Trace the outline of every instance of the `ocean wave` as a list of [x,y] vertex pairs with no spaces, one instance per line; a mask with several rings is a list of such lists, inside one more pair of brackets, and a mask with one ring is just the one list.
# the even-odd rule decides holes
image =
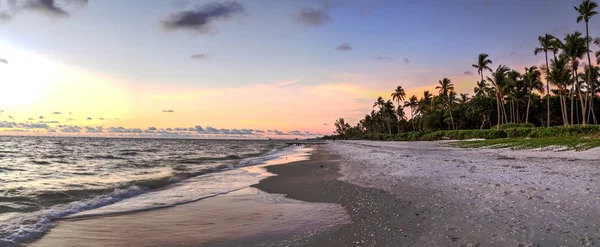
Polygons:
[[[42,236],[54,225],[53,221],[63,218],[72,218],[104,215],[133,212],[168,207],[196,201],[228,193],[245,188],[259,181],[263,175],[256,174],[237,168],[264,164],[270,161],[295,152],[293,147],[278,149],[273,149],[265,153],[256,153],[241,155],[229,155],[221,158],[238,160],[230,163],[212,167],[198,171],[175,168],[172,176],[153,179],[133,181],[127,184],[122,184],[121,189],[116,189],[109,194],[97,195],[106,192],[101,190],[76,190],[39,193],[36,197],[52,198],[55,203],[64,200],[61,204],[37,211],[22,214],[6,221],[0,221],[0,246],[4,246],[2,242],[20,245],[31,241]],[[112,155],[93,157],[113,159]],[[91,196],[95,197],[88,199],[81,199]],[[132,150],[119,150],[126,152]],[[8,208],[4,210],[13,210]]]
[[0,243],[4,242],[16,244],[22,244],[40,237],[44,234],[54,225],[53,221],[69,215],[115,203],[115,202],[141,194],[148,191],[137,186],[133,186],[126,189],[116,189],[113,193],[82,201],[77,201],[64,205],[57,205],[50,208],[16,217],[4,222],[0,222]]

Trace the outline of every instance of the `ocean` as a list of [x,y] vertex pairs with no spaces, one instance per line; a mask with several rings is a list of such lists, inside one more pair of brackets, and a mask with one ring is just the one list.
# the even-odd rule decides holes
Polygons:
[[105,138],[35,137],[6,137],[0,137],[0,243],[25,243],[46,233],[53,225],[53,221],[63,218],[82,217],[139,211],[171,206],[199,200],[248,187],[266,176],[264,170],[254,168],[273,160],[301,159],[308,156],[306,150],[301,147],[286,147],[284,141],[268,140],[203,140],[181,139],[127,139]]

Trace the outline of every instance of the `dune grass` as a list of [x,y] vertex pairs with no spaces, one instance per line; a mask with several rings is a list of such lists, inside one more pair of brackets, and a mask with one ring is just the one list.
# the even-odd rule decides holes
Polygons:
[[535,138],[508,138],[484,140],[466,140],[447,143],[448,146],[464,148],[488,148],[497,149],[501,148],[520,149],[536,149],[562,151],[572,150],[579,151],[595,148],[600,146],[600,139],[587,136],[581,136],[577,137],[557,137]]

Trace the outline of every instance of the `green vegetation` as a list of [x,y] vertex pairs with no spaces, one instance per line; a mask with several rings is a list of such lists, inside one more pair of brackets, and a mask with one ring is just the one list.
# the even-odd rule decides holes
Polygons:
[[557,151],[575,150],[578,151],[585,150],[600,146],[600,139],[588,137],[553,137],[549,138],[515,138],[511,139],[509,138],[489,140],[459,141],[446,144],[449,146],[465,148],[500,148],[523,149],[534,149],[538,148],[543,149],[549,149]]
[[[373,104],[374,109],[353,127],[342,118],[335,122],[336,130],[333,136],[326,136],[325,138],[400,141],[433,140],[453,139],[458,140],[479,138],[509,143],[509,140],[497,140],[504,138],[521,138],[515,140],[515,146],[525,147],[564,142],[566,146],[578,148],[577,144],[569,145],[580,140],[590,140],[581,143],[596,143],[596,139],[591,137],[600,133],[597,117],[600,107],[600,103],[597,99],[600,95],[600,67],[592,65],[590,55],[590,37],[588,27],[589,20],[596,15],[597,4],[590,0],[583,0],[579,6],[575,6],[574,18],[578,22],[585,21],[586,33],[575,32],[567,34],[562,40],[546,33],[538,38],[539,46],[532,51],[534,55],[543,54],[546,62],[539,66],[526,67],[520,72],[505,65],[499,65],[493,70],[493,62],[488,54],[479,54],[473,66],[481,79],[474,83],[473,97],[466,94],[457,94],[453,83],[448,77],[439,80],[434,92],[424,91],[422,96],[407,96],[402,86],[397,86],[390,96],[390,101],[380,97]],[[600,64],[600,50],[595,53],[597,64]],[[600,37],[592,42],[600,47]],[[534,141],[526,138],[544,138]]]

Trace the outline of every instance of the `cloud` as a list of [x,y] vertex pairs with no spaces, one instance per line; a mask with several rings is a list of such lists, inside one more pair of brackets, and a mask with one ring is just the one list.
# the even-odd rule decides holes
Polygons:
[[86,120],[94,120],[90,117],[87,117]]
[[327,123],[322,124],[325,126],[326,126],[330,125]]
[[60,128],[60,131],[66,133],[77,133],[81,132],[82,128],[78,126],[65,126]]
[[174,0],[172,1],[171,2],[171,6],[174,8],[183,8],[188,6],[190,2],[188,1],[190,0]]
[[28,118],[29,121],[33,121],[35,119],[33,118]]
[[55,115],[59,115],[63,113],[59,112],[54,112],[51,114]]
[[86,6],[89,2],[89,0],[9,0],[4,2],[6,7],[4,9],[8,11],[0,13],[0,21],[7,21],[11,19],[16,15],[23,11],[31,11],[36,12],[50,16],[55,17],[67,17],[71,14],[66,10],[75,7],[82,7]]
[[[7,64],[8,64],[8,61],[4,59],[0,58],[0,63]],[[2,14],[0,14],[0,19],[2,19],[2,16],[1,18]]]
[[[192,130],[196,131],[201,132],[205,131],[203,127],[198,125],[196,126],[192,129]],[[210,128],[209,126],[208,128]]]
[[473,72],[471,71],[467,71],[463,72],[463,75],[473,75]]
[[323,26],[333,20],[330,14],[325,11],[326,10],[311,8],[304,8],[299,11],[296,15],[296,19],[300,22],[306,25],[313,26]]
[[44,116],[39,116],[38,119],[44,119]]
[[302,135],[303,133],[297,130],[291,130],[293,131],[289,131],[288,134],[293,135]]
[[100,120],[105,120],[105,118],[101,117],[97,118]]
[[264,134],[265,132],[266,131],[260,130],[254,130],[254,133]]
[[156,127],[152,126],[147,128],[149,129],[148,130],[152,131],[156,131],[158,129]]
[[197,60],[205,59],[207,57],[206,54],[195,54],[189,57],[192,59]]
[[144,131],[139,128],[133,128],[115,127],[109,127],[107,131],[107,132],[112,133],[144,133],[142,132]]
[[392,61],[393,59],[392,57],[384,56],[380,56],[376,57],[377,60],[384,61]]
[[166,30],[171,30],[175,31],[180,30],[185,30],[200,33],[206,32],[211,29],[209,24],[217,20],[224,20],[229,19],[235,15],[240,14],[244,12],[244,7],[242,4],[232,1],[220,3],[216,2],[205,4],[202,6],[198,6],[196,10],[191,10],[183,11],[171,14],[165,19],[161,21],[162,27]]
[[38,11],[42,13],[57,16],[67,16],[69,12],[67,12],[58,6],[57,5],[55,0],[30,0],[22,7],[23,9],[30,10]]
[[95,127],[86,126],[85,128],[87,133],[103,133],[104,131],[103,132],[103,127],[99,126]]
[[411,61],[409,59],[405,58],[404,57],[403,61],[405,64],[409,64]]
[[175,111],[171,109],[168,110],[162,110],[163,113],[172,113]]
[[284,135],[286,134],[278,130],[273,130],[273,134],[274,133],[277,135]]
[[336,46],[336,50],[344,52],[346,52],[354,49],[355,48],[351,46],[347,43],[344,43],[342,44],[337,47]]
[[281,82],[278,84],[276,84],[280,87],[284,87],[292,85],[297,83],[301,81],[297,80],[294,80],[292,81],[285,81]]

